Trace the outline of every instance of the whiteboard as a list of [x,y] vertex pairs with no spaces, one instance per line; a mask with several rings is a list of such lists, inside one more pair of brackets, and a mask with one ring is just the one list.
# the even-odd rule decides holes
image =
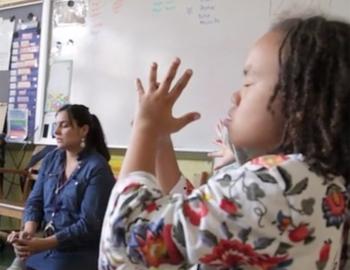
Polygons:
[[[214,148],[212,142],[215,135],[214,128],[217,121],[225,116],[230,105],[230,97],[241,85],[243,64],[250,47],[257,38],[267,31],[271,23],[288,11],[298,14],[312,12],[323,13],[349,17],[350,1],[344,0],[214,0],[80,0],[81,4],[86,6],[86,10],[81,10],[83,18],[77,23],[71,23],[53,28],[54,15],[52,2],[44,0],[44,10],[46,17],[47,41],[50,45],[46,57],[48,68],[57,61],[72,60],[72,69],[69,102],[86,104],[101,120],[108,144],[111,148],[124,148],[128,145],[136,102],[136,94],[135,79],[139,77],[147,84],[149,67],[154,60],[159,65],[160,77],[165,73],[174,57],[181,57],[182,63],[179,74],[187,68],[193,69],[194,74],[189,84],[176,104],[174,110],[174,115],[179,116],[190,111],[198,111],[201,115],[201,119],[191,124],[172,136],[176,150],[207,152]],[[54,139],[42,137],[42,124],[46,121],[44,107],[47,76],[42,80],[37,115],[38,131],[36,138],[37,143],[50,143]],[[57,41],[65,46],[65,50],[57,49]],[[52,122],[52,114],[47,119]]]

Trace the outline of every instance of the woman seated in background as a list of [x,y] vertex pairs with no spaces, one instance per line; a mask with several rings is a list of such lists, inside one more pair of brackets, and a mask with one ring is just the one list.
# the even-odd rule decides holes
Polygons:
[[[97,269],[98,249],[102,223],[110,192],[115,181],[108,163],[110,156],[104,139],[104,135],[99,121],[96,116],[90,113],[86,106],[73,104],[64,106],[57,112],[55,133],[57,144],[57,148],[46,156],[41,167],[37,181],[26,203],[23,220],[25,226],[21,232],[12,232],[7,240],[13,245],[18,259],[24,261],[27,269],[44,270]],[[35,234],[43,222],[44,237],[36,237]]]

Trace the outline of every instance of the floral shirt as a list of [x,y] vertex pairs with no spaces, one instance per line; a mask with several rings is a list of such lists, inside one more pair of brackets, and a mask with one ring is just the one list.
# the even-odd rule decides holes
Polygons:
[[142,172],[133,172],[114,186],[105,217],[100,245],[99,270],[120,269],[196,269],[236,269],[289,270],[312,269],[323,270],[338,269],[342,243],[342,233],[347,201],[343,178],[337,176],[330,182],[312,172],[304,161],[302,155],[295,154],[286,156],[264,156],[253,160],[236,169],[227,169],[214,175],[207,184],[193,190],[190,195],[176,194],[164,196],[160,190],[153,175]]

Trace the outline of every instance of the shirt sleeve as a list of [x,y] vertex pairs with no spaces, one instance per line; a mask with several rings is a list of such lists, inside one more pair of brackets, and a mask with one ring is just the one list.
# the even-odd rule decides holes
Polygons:
[[186,178],[182,175],[181,176],[179,180],[176,184],[171,190],[171,191],[168,193],[172,195],[177,194],[189,195],[193,190],[194,188],[193,184]]
[[[121,264],[137,265],[145,268],[154,267],[164,267],[164,269],[188,269],[190,265],[201,264],[212,267],[238,267],[247,266],[268,269],[284,269],[293,264],[298,269],[314,269],[319,256],[321,246],[325,251],[332,241],[336,241],[339,234],[337,229],[327,230],[325,224],[319,222],[322,212],[313,205],[320,203],[326,188],[318,178],[319,184],[310,188],[308,175],[311,173],[305,165],[292,165],[291,171],[297,172],[294,176],[282,166],[254,169],[248,166],[215,175],[204,185],[192,192],[190,196],[179,194],[164,196],[157,186],[154,176],[143,172],[133,172],[115,186],[110,199],[104,222],[100,247],[100,256],[99,265],[100,269],[111,269]],[[303,268],[303,262],[295,260],[295,255],[300,253],[315,257],[311,264]]]
[[47,169],[48,160],[48,156],[44,158],[43,162],[39,170],[39,173],[35,182],[34,186],[27,199],[25,206],[23,217],[23,222],[25,223],[29,221],[33,221],[39,223],[40,223],[43,217],[43,204],[44,206],[43,199],[43,189],[45,178],[45,173]]

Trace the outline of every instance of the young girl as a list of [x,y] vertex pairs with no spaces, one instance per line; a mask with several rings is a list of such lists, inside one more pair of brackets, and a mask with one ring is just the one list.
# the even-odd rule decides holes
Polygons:
[[[103,132],[100,123],[95,115],[90,114],[89,109],[82,105],[74,104],[64,106],[57,112],[56,119],[57,126],[55,132],[57,143],[57,148],[46,156],[40,169],[37,181],[26,203],[23,220],[24,228],[22,232],[14,232],[9,236],[8,241],[13,244],[18,257],[25,261],[26,269],[43,270],[74,270],[78,269],[91,270],[97,269],[98,253],[98,247],[103,218],[107,205],[109,196],[115,181],[108,163],[110,156],[104,138]],[[43,222],[45,226],[45,237],[38,237],[34,235]]]
[[239,168],[217,173],[203,186],[195,190],[188,196],[170,193],[181,185],[181,181],[175,182],[180,172],[162,170],[162,156],[171,156],[169,134],[176,132],[199,117],[198,113],[189,113],[179,118],[172,117],[172,107],[190,79],[192,71],[188,69],[173,86],[172,83],[181,60],[175,59],[161,84],[157,83],[157,65],[153,63],[150,73],[148,91],[138,79],[139,105],[134,123],[131,141],[122,168],[120,179],[113,190],[105,217],[100,247],[99,269],[186,269],[196,265],[200,269],[338,269],[342,250],[344,221],[346,216],[347,195],[345,187],[349,180],[350,148],[350,108],[348,104],[350,100],[350,25],[337,21],[331,21],[321,17],[314,17],[306,19],[292,19],[281,22],[260,38],[254,45],[247,58],[244,69],[244,85],[232,95],[232,106],[228,113],[227,119],[230,141],[237,147],[255,150],[259,155]]

